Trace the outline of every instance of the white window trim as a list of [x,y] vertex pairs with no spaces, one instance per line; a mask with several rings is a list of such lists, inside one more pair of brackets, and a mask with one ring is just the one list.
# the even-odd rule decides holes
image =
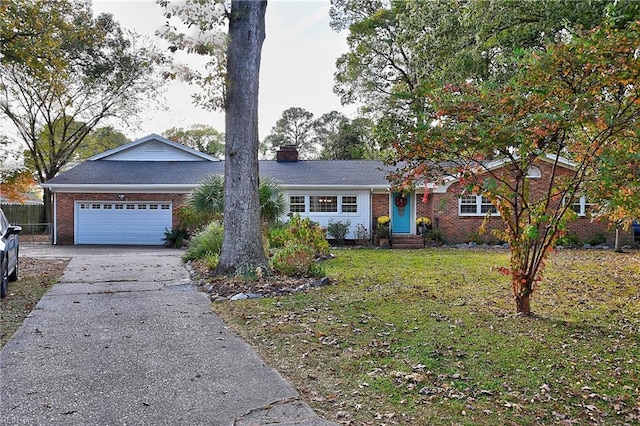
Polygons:
[[[476,198],[476,204],[475,202],[476,212],[474,213],[462,212],[462,197],[458,197],[458,216],[482,217],[487,216],[487,213],[483,213],[481,210],[483,205],[482,201],[483,195],[467,195],[468,197],[475,196]],[[496,210],[496,212],[489,213],[490,216],[499,216],[499,214]],[[463,204],[466,206],[470,206],[472,204]]]
[[580,217],[586,217],[588,208],[592,206],[592,204],[587,202],[586,197],[582,195],[579,199],[575,199],[571,205],[571,209],[575,212],[576,211],[572,209],[574,205],[580,205],[579,212],[576,212],[577,216]]
[[[300,214],[318,216],[353,216],[355,217],[360,215],[363,207],[361,203],[361,197],[355,193],[346,193],[330,194],[332,193],[314,194],[289,193],[287,196],[287,207],[290,212],[291,210],[290,201],[291,197],[304,197],[305,201],[305,212],[292,212],[296,214]],[[310,205],[311,203],[310,196],[321,197],[337,197],[337,212],[310,212]],[[343,197],[356,197],[356,212],[343,212],[342,201]],[[352,203],[347,205],[353,205]]]
[[[297,214],[306,214],[309,210],[309,198],[306,196],[302,194],[288,194],[287,197],[287,207],[290,212]],[[301,212],[298,211],[294,212],[291,209],[291,198],[294,197],[302,197],[304,201],[302,202],[304,203],[296,203],[293,205],[300,206],[304,206],[304,210]]]
[[536,166],[532,166],[528,169],[526,178],[536,179],[540,179],[542,176],[541,170],[537,167]]

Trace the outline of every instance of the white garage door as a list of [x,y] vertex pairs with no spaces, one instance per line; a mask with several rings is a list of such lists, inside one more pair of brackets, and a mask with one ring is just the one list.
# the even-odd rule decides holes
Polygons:
[[135,245],[162,245],[165,230],[172,228],[172,207],[170,202],[76,202],[75,207],[76,212],[75,236],[75,244],[112,244]]

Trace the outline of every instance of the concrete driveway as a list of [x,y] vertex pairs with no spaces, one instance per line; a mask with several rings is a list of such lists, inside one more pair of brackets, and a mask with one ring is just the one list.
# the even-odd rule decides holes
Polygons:
[[0,424],[61,425],[324,425],[334,424],[318,417],[278,372],[266,365],[248,345],[227,329],[218,317],[210,311],[208,298],[190,283],[188,273],[180,261],[181,251],[155,248],[118,247],[23,246],[21,257],[72,257],[62,279],[40,301],[31,315],[0,353]]

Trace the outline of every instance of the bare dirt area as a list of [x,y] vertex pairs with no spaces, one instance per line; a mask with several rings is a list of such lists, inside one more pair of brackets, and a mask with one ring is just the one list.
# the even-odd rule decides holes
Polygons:
[[260,298],[265,297],[281,296],[291,294],[303,290],[307,290],[311,287],[323,286],[329,284],[329,281],[322,281],[317,278],[303,277],[289,277],[277,275],[262,277],[257,277],[253,276],[247,279],[240,276],[236,278],[211,276],[211,270],[200,262],[196,261],[191,261],[188,266],[193,280],[199,285],[200,289],[210,294],[211,300],[216,301],[220,301],[227,300],[235,295],[242,293],[257,296]]
[[10,282],[7,296],[0,303],[0,347],[3,347],[28,316],[46,291],[56,283],[62,275],[70,259],[41,259],[25,257],[20,257],[19,264],[19,281]]

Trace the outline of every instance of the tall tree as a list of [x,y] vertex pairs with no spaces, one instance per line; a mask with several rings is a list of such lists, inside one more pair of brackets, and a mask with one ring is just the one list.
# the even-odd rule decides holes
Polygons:
[[224,141],[225,137],[224,133],[220,132],[211,126],[203,124],[196,124],[187,129],[175,127],[167,130],[162,134],[169,139],[175,141],[192,148],[215,157],[220,157],[224,155]]
[[79,146],[75,153],[75,161],[82,161],[102,152],[113,149],[130,142],[130,140],[126,135],[110,126],[94,128],[87,136]]
[[[265,24],[266,0],[232,0],[228,10],[224,0],[205,2],[198,0],[188,0],[173,6],[169,0],[158,0],[166,11],[165,16],[169,19],[176,17],[189,28],[193,27],[197,29],[195,36],[180,32],[178,26],[168,25],[161,35],[172,43],[171,49],[201,55],[208,59],[205,71],[182,68],[180,75],[202,89],[195,99],[196,103],[211,109],[225,108],[225,160],[224,183],[224,238],[219,264],[214,273],[219,274],[241,274],[259,268],[268,268],[268,263],[262,245],[260,213],[258,155],[259,146],[258,131],[258,88],[262,46],[265,36]],[[222,31],[223,25],[228,19],[228,37]]]
[[262,45],[265,38],[265,26],[266,0],[232,0],[229,21],[229,38],[227,52],[227,78],[225,108],[225,176],[224,237],[219,264],[215,271],[219,274],[242,274],[260,268],[269,268],[262,242],[260,214],[258,150],[259,145],[258,126],[258,92]]
[[24,202],[28,193],[35,193],[37,189],[37,184],[31,172],[25,168],[17,168],[15,167],[10,170],[2,170],[0,177],[0,201],[11,203],[20,203]]
[[[396,179],[400,185],[421,180],[440,181],[449,176],[465,181],[467,191],[489,197],[506,225],[496,236],[510,243],[511,264],[504,272],[510,274],[517,313],[530,314],[530,298],[542,276],[545,260],[572,214],[571,207],[575,199],[583,194],[590,178],[601,175],[599,170],[611,157],[611,178],[616,172],[628,176],[629,163],[618,161],[640,151],[640,62],[638,58],[640,22],[620,29],[605,26],[547,46],[544,51],[530,53],[518,72],[503,85],[473,83],[449,84],[429,90],[425,96],[436,111],[430,125],[414,129],[413,136],[397,142],[398,160],[404,162]],[[530,170],[540,164],[550,164],[547,176],[534,182],[529,177]],[[559,166],[562,157],[566,157],[574,164],[572,173],[562,173]],[[638,184],[625,187],[626,196],[637,200],[640,196]]]
[[308,159],[316,157],[317,147],[314,143],[313,134],[313,114],[301,107],[292,107],[282,112],[281,118],[277,121],[270,134],[265,138],[265,142],[269,145],[274,152],[280,147],[284,145],[291,145],[296,146],[301,157]]
[[382,154],[376,145],[375,140],[372,135],[372,123],[369,119],[360,117],[350,121],[346,117],[338,123],[333,131],[329,132],[326,125],[322,126],[317,122],[316,128],[317,136],[319,143],[322,147],[320,158],[325,159],[344,160],[363,159],[377,159],[382,157]]
[[[165,60],[154,48],[136,45],[138,38],[124,32],[110,15],[104,14],[93,18],[89,3],[77,0],[37,0],[26,2],[18,0],[6,0],[0,7],[0,113],[14,125],[22,142],[26,144],[39,183],[52,178],[70,161],[89,133],[106,118],[117,117],[123,120],[136,115],[138,105],[161,87],[161,80],[154,77],[157,66]],[[50,214],[50,195],[45,191],[44,204]]]
[[[129,142],[128,138],[122,133],[113,129],[111,126],[94,128],[90,131],[76,148],[73,154],[61,169],[63,170],[89,158],[94,155],[119,146]],[[46,127],[40,133],[35,143],[36,151],[41,157],[34,157],[32,154],[33,150],[26,150],[23,155],[25,165],[34,175],[37,171],[39,163],[49,164],[55,162],[55,157],[59,154],[55,147],[50,144],[50,140],[64,140],[64,134],[49,135],[50,128]],[[75,132],[79,132],[85,123],[71,122],[65,126],[54,123],[53,129],[58,132],[62,132],[66,129],[70,133]]]
[[516,71],[522,53],[532,48],[541,49],[546,43],[571,34],[583,28],[592,28],[602,22],[604,17],[617,16],[621,22],[638,16],[638,3],[631,0],[607,0],[595,2],[562,2],[554,0],[466,0],[434,0],[427,3],[421,0],[334,0],[331,11],[332,27],[337,30],[348,29],[349,52],[338,58],[335,91],[341,96],[342,102],[360,104],[364,113],[371,116],[379,129],[374,133],[381,138],[378,142],[384,147],[399,138],[408,136],[415,124],[421,125],[427,123],[433,111],[422,95],[424,88],[436,82],[446,83],[465,80],[504,82]]

